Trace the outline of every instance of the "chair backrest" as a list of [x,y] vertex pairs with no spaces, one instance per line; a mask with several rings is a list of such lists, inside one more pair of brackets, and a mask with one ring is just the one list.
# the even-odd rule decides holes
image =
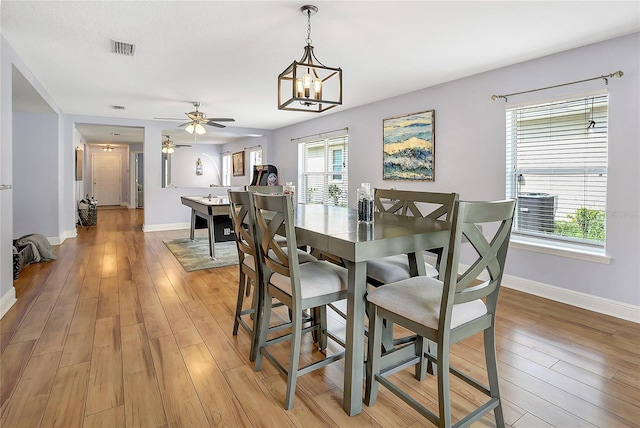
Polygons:
[[[504,269],[511,231],[515,206],[515,200],[484,202],[466,202],[458,201],[454,204],[451,234],[444,276],[439,276],[444,282],[444,288],[440,322],[449,325],[452,305],[485,298],[488,314],[494,314]],[[469,266],[463,273],[459,274],[460,251],[463,243],[469,244],[475,252],[475,258]],[[484,271],[488,274],[488,279],[480,278]]]
[[236,242],[238,250],[239,262],[241,266],[245,256],[249,255],[254,257],[255,266],[256,272],[258,268],[259,257],[255,231],[255,211],[253,205],[253,200],[249,191],[234,191],[228,190],[230,213]]
[[254,185],[246,186],[246,190],[250,192],[265,194],[283,194],[283,186],[279,185],[274,186]]
[[[255,209],[256,233],[260,243],[260,249],[264,278],[267,282],[273,272],[292,278],[292,291],[296,297],[296,289],[299,289],[298,270],[299,259],[296,249],[297,245],[293,215],[292,201],[289,195],[267,195],[255,193],[253,195]],[[283,248],[281,241],[275,239],[277,235],[286,237],[286,248]]]
[[399,215],[421,217],[450,220],[454,203],[459,197],[457,193],[447,193],[423,192],[376,188],[374,196],[376,209],[380,212],[385,212]]

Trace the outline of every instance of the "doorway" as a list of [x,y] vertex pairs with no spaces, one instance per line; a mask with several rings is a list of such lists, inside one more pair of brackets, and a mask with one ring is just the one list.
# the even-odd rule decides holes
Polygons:
[[99,206],[112,205],[121,205],[121,159],[119,154],[108,154],[94,153],[92,156],[92,194],[97,200]]

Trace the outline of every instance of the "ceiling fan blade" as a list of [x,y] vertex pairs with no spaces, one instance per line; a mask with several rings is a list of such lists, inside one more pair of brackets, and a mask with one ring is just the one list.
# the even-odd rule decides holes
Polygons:
[[190,113],[185,113],[187,117],[191,119],[192,120],[198,120],[199,114],[198,116],[198,112],[188,112]]
[[212,122],[201,122],[204,123],[206,125],[220,128],[224,128],[227,126],[218,123]]
[[217,122],[235,122],[235,119],[231,118],[206,118],[202,120],[204,121]]
[[181,118],[169,118],[157,117],[152,118],[155,120],[168,120],[181,121],[185,119]]
[[180,144],[176,144],[174,147],[180,148],[183,147],[193,147],[190,145]]

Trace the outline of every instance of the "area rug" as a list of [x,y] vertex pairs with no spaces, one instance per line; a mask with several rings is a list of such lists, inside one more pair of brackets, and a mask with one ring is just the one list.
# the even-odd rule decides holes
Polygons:
[[238,264],[237,248],[235,241],[215,243],[215,259],[211,259],[209,252],[209,243],[207,237],[197,237],[193,242],[188,238],[183,238],[165,241],[162,241],[174,255],[186,271],[191,271],[216,268]]

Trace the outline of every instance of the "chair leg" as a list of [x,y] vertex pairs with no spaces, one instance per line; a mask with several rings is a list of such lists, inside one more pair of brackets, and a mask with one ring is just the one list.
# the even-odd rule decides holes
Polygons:
[[504,418],[501,398],[500,398],[496,352],[495,341],[495,328],[492,323],[492,326],[484,331],[484,343],[487,372],[491,397],[498,400],[498,404],[494,411],[497,428],[504,428]]
[[450,377],[449,366],[450,368],[449,357],[450,347],[446,344],[440,344],[437,355],[438,361],[437,369],[438,383],[439,419],[439,426],[442,428],[451,427],[451,415],[450,392]]
[[261,327],[263,322],[263,315],[262,285],[254,282],[254,288],[252,300],[252,305],[253,311],[251,315],[253,319],[253,326],[250,351],[250,361],[254,362],[258,353],[259,355],[259,344]]
[[[257,326],[259,333],[258,348],[256,353],[254,369],[256,371],[261,370],[261,367],[263,356],[260,351],[266,344],[270,322],[272,307],[272,298],[266,291],[261,294],[260,299],[262,302],[262,315],[258,319],[258,326]],[[264,287],[261,284],[260,287]]]
[[[426,342],[426,349],[428,349],[431,355],[437,356],[438,354],[438,347],[436,343],[430,340],[426,339],[424,339]],[[427,360],[426,365],[427,365],[426,370],[426,372],[434,376],[437,372],[437,363]]]
[[369,337],[367,355],[366,374],[365,397],[364,401],[367,406],[371,406],[375,403],[379,386],[375,376],[380,373],[380,364],[382,344],[382,320],[378,314],[377,306],[369,305]]
[[425,358],[424,354],[428,349],[428,340],[420,336],[416,336],[416,341],[414,345],[415,347],[416,353],[419,357],[419,361],[415,367],[415,377],[419,382],[425,380],[428,363],[429,360]]
[[382,349],[386,352],[392,351],[395,347],[393,340],[393,331],[394,329],[392,321],[384,319],[382,323]]
[[234,336],[237,335],[240,320],[244,299],[245,290],[247,277],[245,275],[242,271],[242,268],[240,267],[238,287],[237,301],[235,315],[234,319],[233,334]]
[[319,350],[325,350],[327,347],[327,334],[328,326],[327,313],[327,309],[326,305],[317,308],[319,319],[319,331],[318,340]]
[[291,346],[287,382],[287,387],[285,399],[285,410],[289,410],[293,407],[298,373],[301,346],[302,312],[298,310],[299,311],[292,311],[292,325]]

